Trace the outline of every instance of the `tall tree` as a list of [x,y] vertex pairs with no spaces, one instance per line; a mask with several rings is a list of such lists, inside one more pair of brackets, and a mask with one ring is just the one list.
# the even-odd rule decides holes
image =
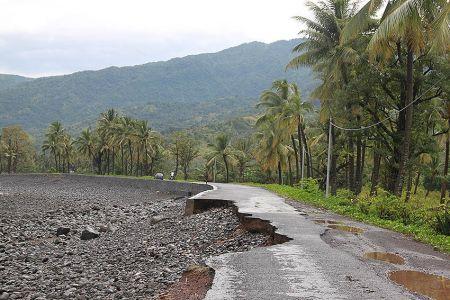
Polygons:
[[218,159],[223,161],[225,168],[226,177],[226,182],[229,183],[229,173],[231,165],[234,164],[235,159],[232,147],[231,148],[230,140],[229,136],[225,134],[221,134],[216,137],[215,142],[208,145],[212,151],[212,156],[209,161],[207,165],[212,165]]
[[[367,29],[373,22],[372,18],[379,10],[383,3],[387,2],[379,25],[368,44],[368,50],[373,58],[389,59],[393,54],[397,54],[397,60],[405,69],[405,74],[402,82],[401,105],[404,109],[399,116],[401,135],[401,147],[398,152],[398,164],[393,192],[399,197],[402,193],[405,174],[411,152],[411,141],[413,121],[413,106],[415,86],[414,70],[415,64],[419,64],[417,57],[426,55],[429,51],[436,53],[442,53],[448,51],[450,32],[449,26],[450,16],[450,4],[445,0],[411,0],[393,1],[371,0],[361,9],[347,25],[342,36],[341,44],[346,42],[353,36]],[[407,57],[403,57],[403,47],[405,52]]]

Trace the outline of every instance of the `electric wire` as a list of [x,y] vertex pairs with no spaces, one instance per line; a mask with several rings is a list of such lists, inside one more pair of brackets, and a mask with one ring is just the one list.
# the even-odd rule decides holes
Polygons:
[[[361,131],[369,129],[377,126],[387,121],[388,120],[393,118],[393,116],[389,116],[373,124],[366,126],[362,126],[358,128],[346,128],[338,125],[332,122],[332,118],[330,118],[330,122],[332,126],[338,129],[346,131]],[[399,110],[397,110],[397,114],[398,113],[404,110],[419,100],[427,93],[432,89],[438,85],[445,78],[442,78],[419,96],[404,107]],[[331,109],[330,111],[330,116],[331,114]]]

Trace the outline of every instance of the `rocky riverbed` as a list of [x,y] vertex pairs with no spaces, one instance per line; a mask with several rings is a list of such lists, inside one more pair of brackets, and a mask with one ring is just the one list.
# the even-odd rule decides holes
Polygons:
[[158,183],[116,178],[61,175],[0,175],[0,299],[154,299],[180,278],[183,272],[192,265],[202,265],[208,256],[237,251],[243,251],[265,244],[268,238],[260,234],[251,234],[242,229],[237,218],[230,208],[215,209],[196,215],[184,216],[186,192],[178,193],[158,188]]

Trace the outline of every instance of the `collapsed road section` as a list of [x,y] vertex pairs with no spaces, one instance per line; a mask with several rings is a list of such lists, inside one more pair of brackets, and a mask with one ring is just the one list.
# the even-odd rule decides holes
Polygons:
[[[185,213],[198,213],[213,207],[233,207],[243,224],[249,224],[248,230],[264,231],[271,236],[272,245],[268,247],[257,247],[246,252],[228,253],[211,257],[205,263],[214,270],[213,282],[206,295],[205,299],[295,299],[311,298],[324,299],[421,299],[425,296],[448,295],[448,277],[450,273],[450,264],[447,255],[434,251],[431,247],[412,241],[408,237],[376,227],[352,221],[331,213],[300,205],[288,205],[285,200],[261,188],[229,184],[215,184],[215,189],[201,193],[188,200]],[[419,268],[446,280],[443,284],[430,294],[429,289],[411,289],[397,280],[392,280],[392,271]],[[405,259],[405,264],[396,264],[363,256],[365,252],[384,251],[400,253]],[[318,218],[328,220],[324,222],[317,222]],[[372,238],[384,236],[387,238]]]

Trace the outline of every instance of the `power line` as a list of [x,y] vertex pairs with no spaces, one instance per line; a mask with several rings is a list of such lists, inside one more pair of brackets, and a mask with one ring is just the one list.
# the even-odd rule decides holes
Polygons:
[[[339,129],[346,131],[360,131],[369,129],[377,126],[383,123],[388,120],[393,118],[394,117],[390,116],[384,119],[377,122],[373,124],[366,126],[362,126],[358,128],[347,128],[339,126],[338,125],[333,123],[331,118],[330,121],[331,125],[336,128]],[[437,86],[444,78],[442,78],[432,86],[424,92],[414,100],[404,107],[397,111],[398,113],[404,110],[419,100],[427,93],[433,88]],[[331,109],[330,111],[330,116],[331,114]]]

